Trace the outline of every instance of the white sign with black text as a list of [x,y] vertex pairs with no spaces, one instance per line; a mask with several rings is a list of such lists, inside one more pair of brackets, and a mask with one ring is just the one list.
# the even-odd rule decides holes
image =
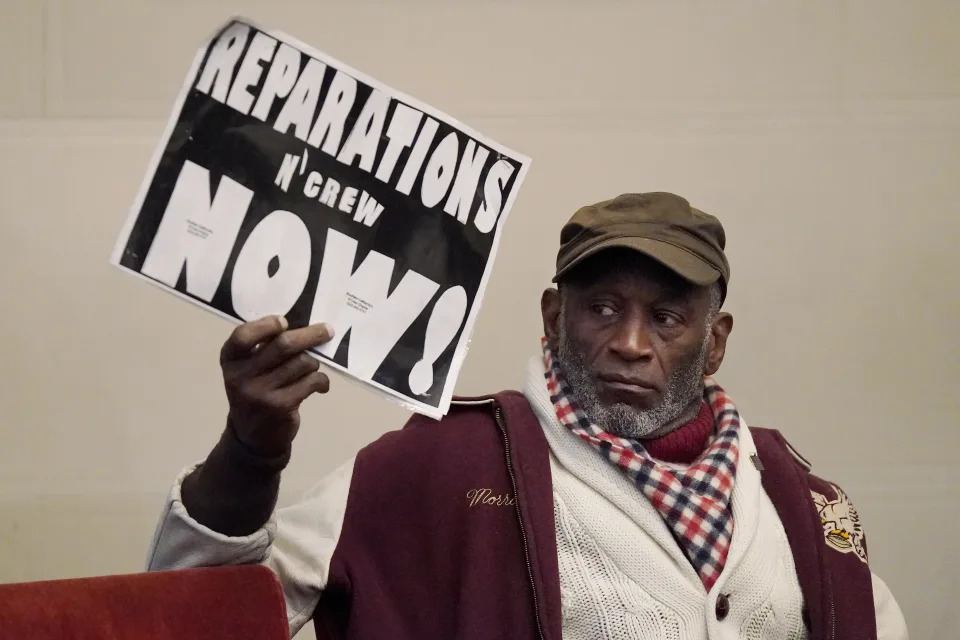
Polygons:
[[506,219],[531,160],[487,138],[441,112],[395,90],[282,33],[263,29],[242,18],[230,21],[198,52],[138,195],[119,236],[111,260],[117,266],[238,324],[271,314],[284,314],[292,328],[325,321],[335,328],[335,337],[313,354],[323,362],[426,415],[438,418],[447,412]]

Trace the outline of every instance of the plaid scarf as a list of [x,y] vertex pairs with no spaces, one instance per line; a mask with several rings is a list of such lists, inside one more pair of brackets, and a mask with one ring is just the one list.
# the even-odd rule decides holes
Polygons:
[[706,590],[710,590],[720,575],[726,560],[734,527],[730,503],[739,454],[738,441],[740,417],[731,400],[711,378],[705,377],[704,397],[713,412],[718,432],[701,456],[688,467],[669,466],[652,459],[639,441],[611,435],[590,422],[589,418],[572,402],[570,388],[543,341],[545,375],[550,396],[560,422],[595,448],[611,462],[620,467],[644,494],[662,516],[699,576]]

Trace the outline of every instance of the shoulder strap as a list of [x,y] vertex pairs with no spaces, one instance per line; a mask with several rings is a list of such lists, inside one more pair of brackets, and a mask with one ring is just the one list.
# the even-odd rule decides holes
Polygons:
[[[778,430],[750,427],[763,469],[761,473],[762,486],[773,503],[784,527],[792,552],[797,574],[808,612],[811,640],[876,640],[876,621],[872,595],[872,576],[865,560],[852,546],[848,549],[832,544],[831,532],[834,528],[851,526],[849,522],[831,524],[828,518],[843,518],[847,512],[846,497],[839,488],[811,474],[811,465],[785,439]],[[826,513],[832,504],[835,512]]]
[[825,640],[831,638],[828,617],[830,601],[823,574],[823,554],[821,530],[812,502],[805,476],[805,470],[791,454],[778,431],[751,426],[751,433],[762,463],[761,479],[763,488],[773,503],[783,525],[791,548],[799,582],[809,616],[811,640]]

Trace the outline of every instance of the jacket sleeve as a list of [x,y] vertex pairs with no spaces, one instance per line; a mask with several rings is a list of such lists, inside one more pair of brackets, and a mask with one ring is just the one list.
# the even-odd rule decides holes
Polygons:
[[176,478],[164,507],[148,552],[147,571],[154,571],[225,565],[263,564],[271,568],[278,577],[284,592],[291,637],[310,619],[328,579],[330,562],[337,545],[343,522],[354,462],[353,457],[324,478],[296,504],[276,510],[262,528],[246,536],[238,537],[225,536],[206,527],[192,518],[181,501],[181,482],[197,465],[186,468]]
[[908,640],[908,633],[905,620],[901,610],[892,593],[884,581],[877,574],[872,573],[873,598],[877,621],[877,640]]

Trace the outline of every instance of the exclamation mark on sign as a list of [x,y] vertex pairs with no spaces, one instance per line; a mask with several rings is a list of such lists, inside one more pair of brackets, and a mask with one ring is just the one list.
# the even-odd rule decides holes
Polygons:
[[412,368],[408,378],[408,383],[412,392],[418,395],[425,394],[432,386],[434,382],[433,364],[440,356],[455,336],[463,321],[467,306],[467,297],[463,287],[457,286],[444,291],[435,305],[427,326],[424,345],[423,358]]

